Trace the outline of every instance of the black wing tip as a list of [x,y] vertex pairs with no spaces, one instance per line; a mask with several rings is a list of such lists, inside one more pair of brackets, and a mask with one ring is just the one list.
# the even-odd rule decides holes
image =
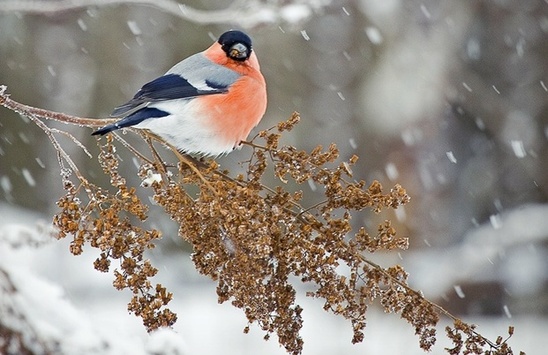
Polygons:
[[103,127],[91,133],[92,136],[99,135],[104,135],[116,129],[117,129],[117,127],[113,125],[110,125]]
[[138,103],[134,103],[131,101],[123,105],[116,107],[113,111],[109,116],[112,117],[118,117],[122,116],[130,111],[140,104]]

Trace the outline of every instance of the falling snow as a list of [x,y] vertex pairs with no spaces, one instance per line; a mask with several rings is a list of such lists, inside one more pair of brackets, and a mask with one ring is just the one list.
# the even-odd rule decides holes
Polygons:
[[393,181],[397,179],[398,179],[399,175],[398,169],[394,163],[387,163],[385,167],[386,174],[389,179]]
[[87,25],[86,24],[83,19],[79,18],[78,17],[77,23],[79,27],[80,27],[82,31],[87,31],[88,29]]
[[394,211],[396,218],[399,222],[404,222],[407,220],[407,216],[405,207],[404,206],[400,206]]
[[505,304],[503,307],[504,312],[507,318],[511,319],[512,317],[512,316],[507,305]]
[[19,134],[18,134],[20,138],[23,143],[28,144],[30,143],[30,139],[29,138],[25,132],[19,132]]
[[486,126],[485,128],[485,124],[484,122],[480,117],[476,117],[475,119],[475,123],[478,129],[483,130],[481,131],[485,130]]
[[448,151],[447,153],[446,151],[446,155],[450,162],[456,164],[457,162],[457,160],[452,151]]
[[459,298],[464,299],[465,297],[465,295],[460,285],[454,285],[454,288],[455,292]]
[[317,186],[315,182],[311,179],[308,179],[307,182],[309,186],[311,191],[315,191],[317,190]]
[[36,162],[40,168],[41,167],[43,170],[46,166],[46,163],[45,165],[43,161],[41,160],[43,159],[38,158],[34,159],[36,160]]
[[142,34],[142,32],[136,21],[127,21],[127,23],[128,27],[133,35],[138,36]]
[[52,65],[49,65],[46,67],[51,76],[54,77],[58,74],[57,73]]
[[[361,157],[354,167],[356,180],[388,179],[390,184],[401,183],[414,198],[408,207],[395,210],[399,231],[415,240],[415,248],[396,255],[419,288],[439,298],[449,294],[474,303],[471,283],[496,282],[505,289],[504,303],[498,306],[499,318],[478,316],[473,321],[484,329],[503,329],[510,321],[517,329],[509,343],[528,353],[542,353],[548,346],[546,317],[524,314],[522,305],[538,306],[546,286],[546,231],[548,227],[548,207],[545,194],[548,126],[543,119],[548,85],[545,59],[548,18],[542,16],[542,1],[522,6],[518,2],[496,1],[478,7],[469,2],[427,2],[412,4],[393,1],[360,1],[348,8],[332,1],[326,11],[305,2],[262,2],[283,4],[273,16],[269,9],[256,15],[268,19],[268,26],[247,26],[235,16],[230,25],[249,29],[270,90],[269,113],[255,130],[265,129],[293,109],[303,113],[303,124],[283,138],[300,149],[308,149],[310,144],[338,143],[343,159],[355,153]],[[40,189],[39,200],[53,207],[57,196],[47,196],[62,185],[55,156],[46,155],[47,140],[26,118],[12,117],[0,107],[0,198],[10,205],[0,211],[0,266],[16,273],[25,302],[38,301],[28,318],[38,323],[37,330],[60,334],[60,351],[70,343],[67,353],[218,353],[227,349],[261,349],[261,354],[281,354],[275,342],[264,342],[251,335],[240,338],[242,318],[232,308],[217,306],[214,287],[193,273],[192,264],[181,268],[181,258],[154,250],[175,286],[183,282],[186,301],[179,304],[185,321],[177,323],[175,331],[167,330],[147,335],[125,311],[123,296],[115,306],[110,279],[97,274],[84,261],[65,256],[68,245],[60,241],[43,248],[10,249],[1,239],[8,236],[35,235],[29,231],[37,219],[52,220],[49,214],[22,219],[21,199]],[[203,50],[210,43],[207,34],[214,27],[191,23],[146,7],[108,9],[122,24],[109,23],[102,7],[91,7],[51,21],[38,21],[36,16],[0,14],[0,41],[4,79],[12,98],[73,114],[103,117],[143,84],[166,70],[182,56]],[[365,344],[338,348],[330,352],[400,354],[416,347],[416,338],[403,336],[386,351],[385,335],[400,324],[381,320],[367,330]],[[325,337],[349,338],[338,321],[315,314],[303,329],[320,340],[307,342],[303,354],[325,354]],[[91,50],[99,33],[110,33],[107,52]],[[135,185],[139,160],[126,160],[119,169],[128,169]],[[77,126],[73,134],[87,144],[88,131]],[[237,165],[233,155],[221,158],[228,171]],[[162,180],[153,171],[143,180],[144,184]],[[369,215],[351,220],[354,224],[372,223]],[[18,229],[5,224],[15,220],[23,226]],[[311,179],[307,185],[312,192],[319,188]],[[208,36],[215,41],[220,31],[216,28]],[[65,168],[61,175],[67,179],[72,172]],[[63,288],[49,282],[62,279]],[[69,151],[78,164],[81,157]],[[220,339],[210,343],[210,333]],[[154,223],[164,227],[154,214]],[[107,306],[104,314],[96,311]],[[284,55],[272,55],[273,49]]]
[[13,188],[13,186],[9,178],[9,177],[4,175],[0,177],[0,186],[2,189],[4,193],[4,194],[9,195]]
[[429,19],[430,17],[431,19],[431,14],[424,4],[422,4],[421,3],[420,8],[425,17]]
[[526,156],[527,154],[524,147],[523,142],[524,141],[518,140],[512,140],[511,143],[512,148],[514,153],[516,157],[521,158],[527,157]]
[[383,38],[378,28],[374,27],[366,27],[365,31],[368,38],[371,42],[372,43],[376,45],[380,44],[383,42]]
[[524,50],[525,44],[525,40],[524,38],[520,38],[517,43],[516,46],[516,52],[520,58],[524,56],[525,48]]
[[469,58],[475,60],[479,60],[481,56],[481,48],[480,44],[478,40],[474,38],[472,38],[467,42],[466,51],[467,49],[467,54]]
[[358,146],[356,140],[353,138],[349,138],[348,142],[349,142],[350,147],[353,149],[357,149]]
[[501,223],[500,216],[496,214],[494,214],[489,216],[489,220],[491,224],[494,229],[500,229],[501,227]]
[[23,168],[21,171],[22,175],[26,182],[29,186],[33,187],[36,185],[36,181],[35,180],[28,169],[27,168]]

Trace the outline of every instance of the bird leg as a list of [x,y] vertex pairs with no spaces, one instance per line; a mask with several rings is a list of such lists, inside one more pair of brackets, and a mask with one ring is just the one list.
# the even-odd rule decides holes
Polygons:
[[247,141],[243,140],[238,144],[243,145],[247,145],[253,148],[257,149],[266,150],[264,151],[269,150],[266,146],[264,146],[253,143],[253,141]]
[[196,166],[195,164],[190,161],[193,157],[188,157],[183,153],[179,152],[176,147],[167,142],[162,138],[149,131],[143,131],[145,134],[145,136],[150,143],[149,144],[154,154],[165,170],[165,165],[162,161],[158,153],[152,146],[150,140],[153,139],[169,147],[178,159],[180,164],[179,167],[179,173],[182,174],[182,168],[181,164],[188,166],[202,181],[216,196],[217,192],[213,187],[205,178]]
[[141,135],[148,145],[155,159],[155,164],[160,171],[165,174],[167,172],[167,168],[161,157],[155,148],[153,144],[152,139],[157,139],[160,137],[157,137],[149,132],[148,131],[140,130]]

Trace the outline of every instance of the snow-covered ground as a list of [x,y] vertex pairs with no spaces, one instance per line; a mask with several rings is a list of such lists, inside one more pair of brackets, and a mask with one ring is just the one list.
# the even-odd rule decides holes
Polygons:
[[[247,325],[243,313],[228,304],[217,305],[214,283],[195,273],[187,253],[174,256],[153,255],[160,263],[159,279],[175,296],[170,306],[180,317],[173,329],[147,334],[138,318],[128,314],[125,307],[130,295],[113,289],[111,275],[99,273],[92,268],[93,251],[86,250],[82,256],[74,257],[68,251],[69,240],[56,241],[47,234],[49,216],[42,216],[4,204],[0,204],[0,271],[0,285],[1,289],[0,314],[3,322],[28,334],[35,332],[36,337],[62,354],[285,354],[274,337],[264,342],[262,332],[254,326],[246,336],[241,330]],[[305,343],[304,354],[422,354],[411,327],[394,315],[387,315],[375,308],[371,308],[364,343],[352,346],[350,325],[342,319],[322,311],[320,301],[303,297],[298,300],[304,310],[304,325],[302,333]],[[439,258],[434,251],[427,253],[406,253],[404,259],[413,279],[428,294],[436,294],[445,286],[431,280],[457,282],[470,276],[467,268],[455,267],[455,262],[469,260],[468,269],[480,268],[494,256],[483,250],[495,231],[494,226],[482,226],[469,234],[463,247],[450,253],[455,259]],[[515,351],[523,350],[528,354],[542,354],[548,346],[548,320],[541,316],[512,314],[510,319],[506,317],[498,318],[478,317],[465,320],[479,325],[479,331],[486,336],[504,335],[509,324],[515,326],[515,333],[510,342]],[[507,247],[513,240],[499,235],[509,233],[527,217],[548,215],[546,207],[538,205],[519,210],[504,216],[496,227],[499,249]],[[544,227],[533,232],[520,234],[521,242],[533,243],[548,230]],[[448,343],[440,333],[438,345],[432,353],[440,354]],[[432,263],[439,263],[439,268],[432,267]]]

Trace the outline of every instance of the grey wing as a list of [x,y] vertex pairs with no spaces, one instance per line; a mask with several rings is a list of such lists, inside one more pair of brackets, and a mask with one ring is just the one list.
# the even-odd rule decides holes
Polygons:
[[195,97],[203,95],[219,94],[226,93],[229,87],[241,76],[236,72],[217,64],[213,63],[200,52],[184,60],[173,67],[163,76],[156,79],[144,85],[129,102],[116,108],[110,116],[117,117],[124,116],[143,108],[154,102]]

